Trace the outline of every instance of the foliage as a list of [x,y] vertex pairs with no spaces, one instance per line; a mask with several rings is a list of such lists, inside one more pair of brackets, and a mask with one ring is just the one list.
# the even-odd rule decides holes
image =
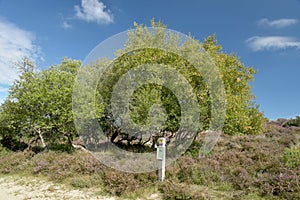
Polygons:
[[296,118],[288,120],[288,123],[287,121],[286,125],[291,126],[295,126],[300,127],[300,116],[296,116]]
[[299,181],[300,181],[299,175],[295,172],[291,170],[287,169],[282,169],[281,168],[280,173],[266,173],[262,174],[262,175],[256,183],[258,187],[261,194],[262,195],[272,195],[281,197],[281,199],[295,199],[299,198],[300,190],[300,185]]
[[17,153],[10,152],[0,157],[0,172],[4,174],[14,173],[22,171],[26,168],[24,164],[31,158],[32,154],[23,152],[15,152]]
[[[263,116],[258,107],[253,101],[254,97],[248,82],[253,80],[255,69],[244,66],[234,54],[226,54],[221,51],[221,46],[217,44],[215,36],[210,36],[202,43],[190,37],[182,43],[181,39],[174,33],[167,32],[165,27],[162,23],[151,20],[152,31],[142,25],[135,24],[136,29],[129,32],[125,48],[117,51],[118,57],[108,69],[101,74],[95,97],[85,97],[85,102],[97,99],[95,107],[96,111],[96,118],[112,141],[117,138],[122,138],[125,130],[120,129],[120,120],[112,118],[112,111],[109,105],[113,89],[118,80],[128,71],[144,64],[156,63],[162,65],[170,66],[184,77],[192,87],[193,91],[188,91],[186,95],[196,95],[199,104],[198,106],[201,114],[198,122],[201,131],[209,128],[211,117],[211,109],[212,103],[210,91],[205,83],[203,76],[199,71],[182,57],[172,52],[179,52],[183,55],[188,55],[201,58],[203,49],[210,56],[219,70],[226,90],[226,117],[223,131],[228,134],[256,134],[261,132],[264,121]],[[13,150],[24,149],[38,141],[42,147],[65,143],[69,145],[76,134],[72,110],[72,96],[74,81],[81,62],[65,59],[58,66],[52,66],[48,69],[39,71],[35,70],[34,64],[25,58],[22,63],[16,64],[21,73],[19,79],[11,86],[8,97],[0,109],[0,128],[1,140],[3,144]],[[130,111],[130,117],[140,130],[145,131],[147,137],[155,132],[155,138],[166,132],[176,132],[182,119],[181,105],[175,94],[167,87],[163,85],[164,79],[156,83],[144,85],[136,89],[132,95],[129,107]],[[98,74],[100,70],[112,61],[102,59],[87,67],[86,76],[87,82],[96,80],[90,80],[91,74]],[[180,88],[183,81],[178,79],[173,83]],[[93,133],[94,127],[87,127],[84,131]],[[132,140],[136,138],[135,130],[131,130]],[[153,75],[162,73],[153,67]],[[139,143],[144,144],[149,138],[142,138]],[[89,116],[80,116],[82,120],[90,119]],[[170,50],[168,52],[158,48],[150,48],[154,46]],[[187,100],[193,96],[186,96]],[[77,103],[81,105],[82,101]]]
[[105,173],[104,180],[105,190],[110,193],[114,195],[120,196],[125,193],[129,191],[135,191],[139,186],[137,180],[134,178],[134,174],[124,173],[120,173],[116,171],[108,171]]
[[160,189],[163,194],[163,199],[166,200],[178,199],[191,200],[196,199],[200,200],[205,199],[209,199],[209,196],[204,192],[206,191],[202,191],[194,185],[195,186],[192,185],[180,183],[173,181],[167,181],[162,184],[161,185]]
[[40,174],[45,176],[49,178],[50,180],[58,182],[62,182],[66,180],[71,179],[71,185],[73,181],[76,182],[75,178],[82,179],[89,176],[90,181],[96,177],[102,175],[103,165],[91,155],[81,152],[75,153],[55,152],[51,151],[47,153],[41,153],[32,158],[30,162],[27,167],[31,174]]
[[[62,63],[56,66],[53,66],[46,70],[39,71],[29,70],[24,70],[17,81],[11,86],[8,97],[2,106],[0,118],[1,135],[4,142],[15,141],[22,142],[29,145],[35,140],[40,139],[48,145],[58,143],[69,143],[75,135],[75,132],[73,123],[71,97],[73,89],[73,83],[77,70],[80,65],[80,61],[72,61],[68,59],[64,59]],[[11,144],[6,145],[11,148]]]
[[294,168],[300,166],[300,147],[293,147],[291,148],[286,148],[283,155],[283,158],[285,162],[289,167]]
[[248,81],[253,81],[254,77],[253,77],[256,72],[254,68],[244,66],[236,55],[232,54],[226,54],[221,51],[222,47],[218,45],[216,40],[215,35],[209,37],[204,41],[203,46],[205,49],[213,59],[218,67],[222,76],[222,79],[225,86],[226,92],[226,120],[224,130],[225,133],[234,135],[237,134],[256,134],[261,133],[262,129],[262,125],[265,123],[265,119],[263,118],[263,114],[259,112],[259,106],[253,102],[254,96],[251,92],[251,88]]
[[[226,91],[226,115],[225,124],[223,131],[227,134],[235,135],[238,134],[258,134],[262,132],[265,121],[263,115],[259,110],[259,106],[253,102],[254,96],[251,92],[249,81],[253,81],[253,77],[256,72],[253,68],[244,66],[234,54],[226,54],[221,51],[221,46],[217,44],[216,39],[214,35],[207,38],[202,44],[191,37],[182,44],[178,35],[167,32],[164,24],[151,20],[153,31],[142,25],[135,24],[136,29],[129,32],[127,41],[124,49],[121,49],[117,52],[118,58],[113,62],[111,67],[105,71],[98,85],[98,91],[103,98],[103,110],[100,109],[98,113],[102,116],[99,120],[106,127],[105,132],[114,139],[117,137],[127,138],[121,135],[125,134],[126,130],[122,130],[123,119],[111,120],[112,116],[111,107],[109,106],[113,88],[119,79],[129,71],[141,65],[154,63],[163,65],[170,66],[184,76],[189,83],[193,88],[193,94],[195,94],[199,103],[199,108],[201,115],[198,122],[201,131],[208,129],[211,118],[211,95],[201,73],[192,66],[186,60],[172,52],[181,52],[183,55],[188,53],[193,56],[198,56],[200,51],[204,49],[213,60],[220,72]],[[156,128],[153,135],[157,136],[161,133],[170,132],[177,132],[181,119],[181,108],[177,98],[171,90],[163,85],[163,81],[152,84],[146,84],[136,90],[131,97],[130,106],[130,118],[139,126],[141,130],[146,130],[154,124]],[[163,114],[154,117],[156,118],[151,117],[151,113],[158,113],[163,110]],[[171,51],[167,52],[157,48],[150,48],[154,46],[158,46]],[[181,85],[180,80],[176,80],[173,85]],[[135,130],[133,128],[131,135],[135,136]],[[153,69],[149,69],[156,73],[161,73]]]
[[191,145],[189,147],[185,153],[185,155],[190,156],[194,158],[200,157],[199,156],[199,150],[201,147],[201,143],[197,141],[193,141]]
[[106,169],[104,173],[103,180],[105,189],[108,193],[119,196],[134,192],[142,188],[144,188],[152,186],[157,181],[157,177],[155,173],[154,172],[141,174],[137,174],[122,172],[110,169]]

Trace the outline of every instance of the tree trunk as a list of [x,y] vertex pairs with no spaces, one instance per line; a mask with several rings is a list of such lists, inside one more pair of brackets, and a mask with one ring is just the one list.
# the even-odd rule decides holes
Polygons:
[[42,147],[45,148],[46,148],[46,143],[45,145],[44,139],[41,133],[41,130],[40,127],[37,131],[39,135],[40,141],[41,139]]

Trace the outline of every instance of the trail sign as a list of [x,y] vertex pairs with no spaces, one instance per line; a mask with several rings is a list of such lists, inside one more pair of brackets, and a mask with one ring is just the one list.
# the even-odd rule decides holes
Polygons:
[[157,142],[158,143],[157,150],[158,169],[158,180],[160,181],[164,181],[165,177],[165,170],[166,154],[166,138],[159,138]]

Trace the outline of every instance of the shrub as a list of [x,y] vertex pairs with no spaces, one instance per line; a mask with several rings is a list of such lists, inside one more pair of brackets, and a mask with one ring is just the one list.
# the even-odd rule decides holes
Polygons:
[[294,168],[300,166],[300,147],[293,147],[291,148],[286,148],[283,155],[283,159],[288,166],[292,168]]
[[196,141],[193,141],[191,145],[190,145],[188,149],[185,153],[185,155],[190,156],[194,158],[197,158],[199,155],[199,150],[201,146],[201,143],[195,140]]
[[211,167],[209,165],[194,161],[194,163],[188,161],[188,159],[181,159],[179,162],[179,166],[180,170],[177,173],[177,177],[180,182],[182,182],[190,184],[200,185],[211,186],[215,184],[213,183],[221,182],[221,176]]
[[208,195],[204,190],[200,190],[200,188],[194,185],[190,185],[185,183],[179,183],[173,180],[169,180],[171,181],[166,181],[160,185],[159,189],[163,194],[163,199],[167,200],[170,199],[195,199],[199,200],[204,199],[208,199]]
[[29,159],[32,155],[30,152],[18,152],[14,153],[8,153],[3,156],[0,157],[0,167],[1,173],[7,174],[8,173],[12,173],[26,169],[26,164]]
[[36,174],[41,172],[45,172],[43,171],[47,172],[48,167],[49,163],[43,160],[37,162],[36,167],[35,166],[33,170],[34,174]]
[[286,124],[286,125],[291,126],[295,126],[300,127],[300,116],[297,116],[296,118],[288,120]]
[[103,181],[106,192],[107,192],[114,195],[120,196],[134,192],[142,188],[146,188],[155,185],[157,182],[157,176],[156,172],[137,174],[127,173],[115,170],[107,169],[104,172],[103,177]]
[[77,188],[88,188],[92,186],[92,184],[90,180],[91,179],[85,178],[74,178],[72,179],[70,184],[74,187]]
[[134,178],[134,174],[124,173],[118,171],[112,170],[108,170],[104,172],[104,176],[103,183],[104,181],[105,190],[111,194],[115,195],[120,196],[130,191],[131,192],[136,190],[139,186],[139,185],[138,181]]
[[48,177],[51,180],[61,182],[69,178],[76,176],[94,175],[95,174],[101,173],[103,166],[99,161],[89,154],[82,152],[75,152],[71,154],[60,152],[50,152],[45,153],[41,153],[37,155],[31,160],[30,165],[34,174],[41,173]]
[[276,173],[272,172],[268,172],[261,175],[258,179],[256,183],[256,184],[259,189],[259,190],[262,195],[271,195],[280,196],[281,198],[292,199],[297,199],[294,197],[299,197],[300,195],[300,177],[296,173],[291,170],[283,169],[279,169],[281,170]]
[[229,181],[236,190],[240,190],[249,191],[254,182],[253,176],[252,176],[251,172],[247,171],[246,169],[241,167],[236,167],[238,168],[233,169],[230,176]]

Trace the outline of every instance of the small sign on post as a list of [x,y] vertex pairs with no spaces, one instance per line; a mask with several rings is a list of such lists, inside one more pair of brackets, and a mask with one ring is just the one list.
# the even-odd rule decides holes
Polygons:
[[164,181],[165,177],[165,170],[166,154],[166,139],[164,138],[159,138],[158,141],[157,152],[158,168],[158,180],[160,181]]

